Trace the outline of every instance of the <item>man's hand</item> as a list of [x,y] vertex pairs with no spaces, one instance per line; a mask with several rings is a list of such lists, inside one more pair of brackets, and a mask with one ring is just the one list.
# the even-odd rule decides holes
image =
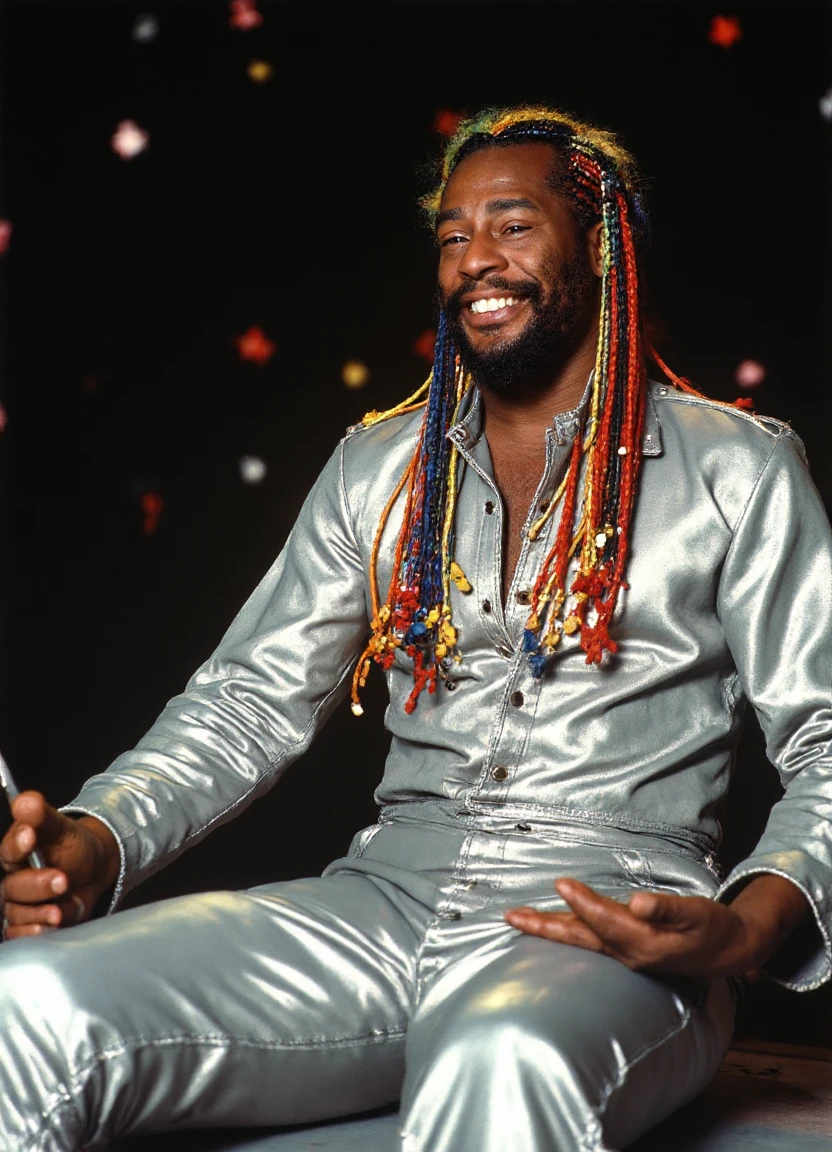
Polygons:
[[[99,897],[115,882],[119,868],[119,851],[113,835],[103,823],[92,817],[70,818],[49,805],[40,792],[28,791],[20,794],[12,803],[14,822],[0,843],[0,865],[7,874],[0,887],[0,911],[4,920],[3,939],[8,940],[43,933],[88,919]],[[48,867],[41,869],[30,869],[26,858],[36,847],[43,853]]]
[[686,897],[654,892],[636,892],[626,905],[601,895],[574,879],[558,880],[554,887],[572,910],[568,912],[543,912],[524,907],[506,911],[505,920],[524,932],[609,955],[634,970],[711,977],[736,975],[761,966],[809,912],[808,902],[794,883],[773,874],[756,876],[729,906],[703,897]]

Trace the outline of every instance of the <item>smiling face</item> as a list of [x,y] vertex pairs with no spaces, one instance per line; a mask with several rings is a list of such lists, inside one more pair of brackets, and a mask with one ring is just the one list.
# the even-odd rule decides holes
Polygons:
[[541,143],[526,143],[485,149],[463,159],[449,178],[435,224],[440,252],[438,279],[439,294],[455,341],[465,364],[481,387],[506,394],[549,385],[560,367],[584,340],[593,339],[598,296],[600,224],[581,232],[566,200],[550,186],[556,159],[552,146]]

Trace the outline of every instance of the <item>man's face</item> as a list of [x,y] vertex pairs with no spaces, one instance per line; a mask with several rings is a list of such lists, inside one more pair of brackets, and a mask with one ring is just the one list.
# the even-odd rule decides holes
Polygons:
[[466,158],[457,166],[446,186],[436,224],[440,254],[438,278],[439,294],[455,341],[467,368],[483,388],[507,394],[549,384],[558,368],[586,334],[597,312],[597,226],[588,233],[580,232],[566,202],[548,186],[555,159],[551,146],[540,143],[525,143],[510,147],[485,149]]

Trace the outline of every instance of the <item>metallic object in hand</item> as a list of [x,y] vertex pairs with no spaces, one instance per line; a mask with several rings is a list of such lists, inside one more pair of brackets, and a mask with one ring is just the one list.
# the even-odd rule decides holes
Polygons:
[[[14,798],[20,794],[2,754],[0,754],[0,784],[5,792],[10,806]],[[36,849],[28,855],[28,862],[31,867],[39,869],[47,866],[46,861],[42,853]]]

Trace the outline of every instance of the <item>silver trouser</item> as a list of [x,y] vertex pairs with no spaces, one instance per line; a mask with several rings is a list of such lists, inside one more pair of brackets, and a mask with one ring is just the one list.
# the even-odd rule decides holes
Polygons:
[[359,1112],[401,1099],[402,1152],[565,1152],[622,1147],[700,1091],[718,1067],[730,1040],[734,1006],[726,983],[650,977],[594,953],[524,936],[503,921],[503,909],[521,904],[562,908],[551,886],[557,876],[574,875],[619,899],[640,886],[708,896],[716,884],[692,847],[666,840],[587,825],[459,813],[445,802],[423,802],[384,810],[381,823],[357,835],[349,856],[330,865],[323,877],[168,900],[41,938],[12,942],[0,948],[0,1107],[6,1152],[62,1152],[136,1132],[192,1127],[292,1124]]

